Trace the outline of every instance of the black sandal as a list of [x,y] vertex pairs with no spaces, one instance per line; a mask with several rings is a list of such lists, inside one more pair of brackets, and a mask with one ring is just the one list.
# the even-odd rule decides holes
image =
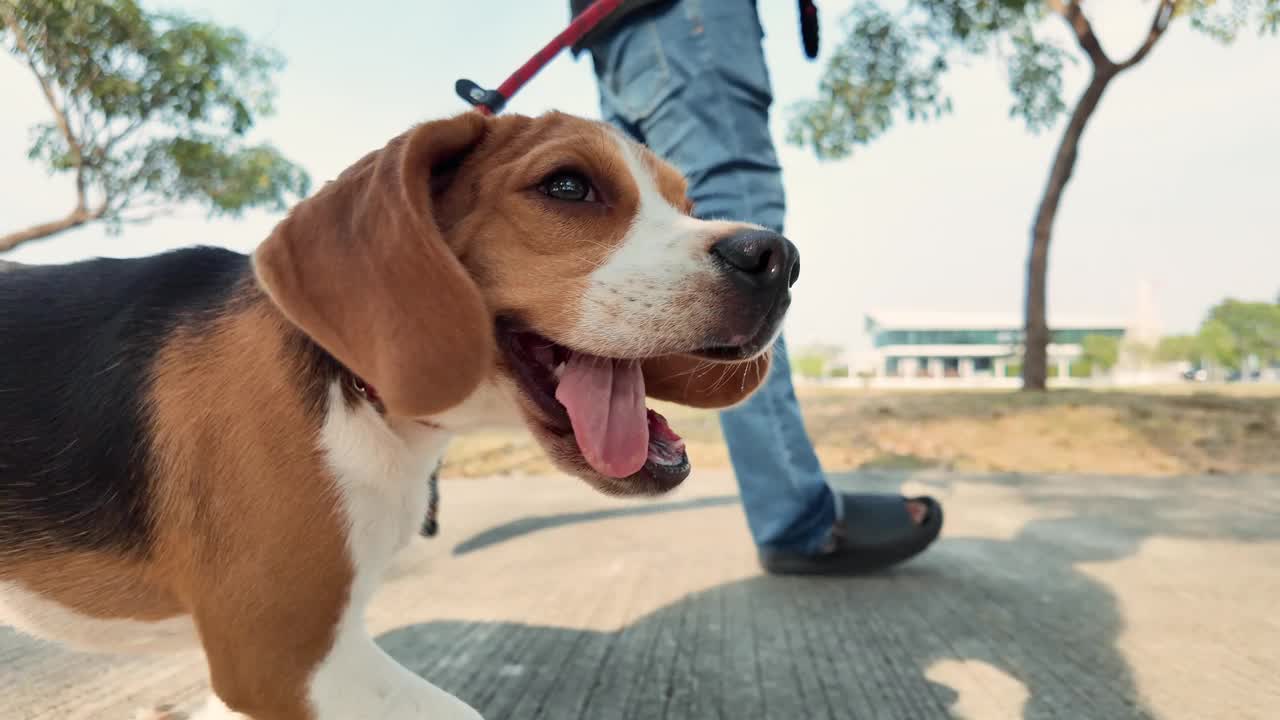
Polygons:
[[[761,548],[760,561],[765,570],[773,574],[788,575],[852,575],[873,572],[898,564],[922,552],[939,536],[943,523],[942,507],[934,498],[926,496],[912,498],[882,494],[840,494],[844,517],[832,527],[829,545],[815,555]],[[927,508],[924,521],[917,526],[905,506],[909,500],[921,501]]]

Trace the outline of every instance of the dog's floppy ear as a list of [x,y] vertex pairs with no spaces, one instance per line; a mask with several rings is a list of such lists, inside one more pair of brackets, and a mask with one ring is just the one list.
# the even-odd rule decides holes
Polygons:
[[751,360],[731,363],[712,362],[685,355],[671,355],[645,360],[642,366],[645,382],[646,395],[653,398],[701,409],[722,409],[741,403],[753,394],[766,379],[771,365],[772,349]]
[[465,400],[493,367],[495,348],[491,319],[480,291],[442,235],[434,217],[432,197],[432,168],[454,165],[484,137],[488,121],[478,113],[469,113],[420,125],[363,158],[314,195],[296,206],[254,253],[254,267],[259,283],[288,319],[345,366],[376,389],[388,413],[404,416],[423,416],[441,412]]

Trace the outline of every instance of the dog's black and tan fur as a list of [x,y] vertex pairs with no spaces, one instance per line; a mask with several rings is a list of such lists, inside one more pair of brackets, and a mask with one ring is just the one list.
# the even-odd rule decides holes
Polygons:
[[[258,720],[326,720],[344,716],[475,718],[473,709],[399,668],[364,635],[359,622],[370,583],[406,535],[382,537],[379,523],[424,511],[425,500],[409,491],[424,483],[459,409],[484,393],[498,393],[563,468],[612,493],[653,493],[681,481],[599,477],[514,378],[512,358],[499,349],[498,318],[515,318],[576,352],[604,354],[605,333],[639,333],[658,353],[640,358],[649,396],[702,407],[724,407],[749,395],[763,378],[795,273],[786,265],[769,268],[781,281],[736,278],[714,254],[714,245],[743,225],[690,219],[683,181],[674,170],[599,124],[561,115],[487,119],[471,113],[418,126],[362,159],[295,209],[251,256],[216,248],[189,248],[140,259],[98,259],[51,267],[0,263],[0,621],[80,648],[111,649],[119,633],[164,628],[156,644],[197,642],[207,656],[215,712],[237,711]],[[601,284],[597,272],[621,246],[649,243],[680,255],[680,275],[667,292],[629,278],[626,292]],[[602,202],[575,205],[537,192],[539,179],[567,167],[599,186]],[[659,331],[627,322],[628,312],[670,303],[671,320]],[[422,472],[381,470],[377,460],[422,446]],[[699,349],[745,333],[754,333],[751,347],[715,348],[738,356],[709,362]],[[642,280],[669,266],[664,255],[643,255]],[[636,237],[636,228],[669,228],[674,237]],[[580,300],[592,291],[607,299],[588,309]],[[612,322],[583,323],[588,312]],[[775,253],[794,252],[772,238]]]

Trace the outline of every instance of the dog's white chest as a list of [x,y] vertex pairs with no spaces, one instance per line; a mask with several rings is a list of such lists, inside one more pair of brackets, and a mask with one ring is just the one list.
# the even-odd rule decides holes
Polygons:
[[117,653],[163,652],[199,647],[193,622],[186,616],[153,622],[124,619],[100,619],[84,615],[27,590],[14,582],[0,582],[0,625],[9,625],[24,633],[43,639],[57,642],[82,651]]
[[335,385],[326,419],[321,431],[320,442],[336,480],[348,526],[348,546],[357,575],[357,584],[374,583],[395,556],[420,530],[427,507],[429,478],[443,454],[449,438],[448,434],[411,423],[393,429],[368,406],[347,409]]

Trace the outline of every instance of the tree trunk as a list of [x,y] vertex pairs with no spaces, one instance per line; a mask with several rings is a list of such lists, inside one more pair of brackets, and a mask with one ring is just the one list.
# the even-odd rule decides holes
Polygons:
[[81,208],[77,208],[67,215],[60,219],[35,225],[0,237],[0,253],[8,251],[26,242],[52,236],[84,224],[94,218],[95,214]]
[[1034,222],[1028,261],[1025,303],[1024,352],[1022,371],[1023,389],[1037,391],[1046,389],[1048,365],[1047,348],[1051,337],[1046,315],[1047,277],[1048,257],[1053,225],[1063,192],[1071,177],[1077,158],[1078,144],[1088,121],[1096,109],[1107,86],[1117,73],[1112,68],[1096,68],[1090,83],[1078,102],[1063,133]]

